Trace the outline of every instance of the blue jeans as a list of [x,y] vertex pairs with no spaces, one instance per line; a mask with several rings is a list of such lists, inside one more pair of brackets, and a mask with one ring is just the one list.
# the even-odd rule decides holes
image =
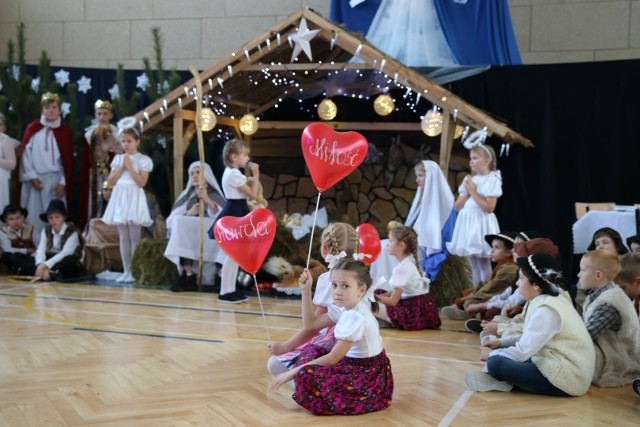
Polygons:
[[554,396],[565,397],[569,396],[568,394],[551,384],[542,374],[530,359],[524,362],[519,362],[503,356],[493,356],[488,359],[487,364],[488,373],[497,380],[509,382],[522,389],[531,393]]

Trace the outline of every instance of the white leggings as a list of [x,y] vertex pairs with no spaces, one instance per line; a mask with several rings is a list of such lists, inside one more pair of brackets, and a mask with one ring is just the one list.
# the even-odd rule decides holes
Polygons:
[[490,258],[484,257],[472,256],[468,257],[472,270],[472,276],[473,288],[476,289],[478,285],[481,281],[485,282],[489,280],[491,273],[491,263]]
[[120,252],[125,273],[130,273],[130,268],[131,260],[137,246],[141,239],[141,226],[137,225],[118,225]]
[[236,291],[236,286],[237,277],[239,270],[239,265],[231,258],[227,256],[224,261],[221,271],[221,284],[220,295],[224,295]]

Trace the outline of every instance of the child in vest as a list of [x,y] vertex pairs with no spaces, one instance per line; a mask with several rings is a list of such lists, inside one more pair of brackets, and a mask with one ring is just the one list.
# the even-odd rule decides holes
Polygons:
[[447,318],[454,320],[465,320],[473,317],[481,311],[471,306],[483,302],[495,295],[502,293],[505,289],[511,285],[518,269],[517,265],[513,261],[512,251],[515,240],[516,234],[511,232],[502,232],[495,234],[490,234],[485,236],[485,240],[491,247],[491,260],[497,264],[493,270],[489,281],[485,283],[481,283],[477,288],[466,295],[457,299],[453,305],[443,308],[442,315]]
[[27,210],[17,205],[9,204],[4,207],[0,220],[5,224],[0,227],[0,247],[2,251],[1,262],[6,265],[11,273],[19,274],[18,268],[25,263],[32,262],[35,249],[33,238],[33,226],[24,222],[28,214]]
[[81,272],[82,239],[80,230],[71,222],[66,222],[67,214],[66,208],[62,200],[54,199],[49,204],[45,213],[40,215],[40,219],[49,224],[42,230],[39,244],[35,253],[35,259],[28,265],[23,266],[21,274],[38,277],[43,280],[59,280],[78,277]]
[[640,374],[640,326],[637,315],[629,298],[621,288],[613,282],[620,271],[621,265],[616,255],[606,251],[589,251],[581,259],[579,276],[583,289],[589,292],[583,307],[583,317],[588,331],[595,344],[596,356],[596,368],[593,383],[602,387],[616,387],[631,384]]
[[518,286],[523,297],[528,301],[522,334],[491,341],[481,348],[480,359],[487,362],[484,371],[470,372],[465,375],[465,382],[470,389],[476,391],[510,391],[515,386],[531,393],[553,396],[580,396],[587,392],[594,375],[595,365],[595,352],[592,341],[583,321],[573,307],[570,299],[561,296],[561,289],[564,283],[559,264],[551,255],[540,253],[525,257],[518,258],[517,263],[520,268]]

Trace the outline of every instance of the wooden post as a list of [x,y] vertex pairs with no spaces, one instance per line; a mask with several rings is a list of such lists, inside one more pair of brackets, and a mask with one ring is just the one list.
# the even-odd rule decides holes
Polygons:
[[173,192],[174,190],[173,198],[174,202],[181,190],[183,178],[183,159],[185,151],[184,149],[183,130],[183,117],[179,114],[175,114],[173,118],[173,136],[174,140],[173,149],[173,166],[174,174],[173,181],[174,185]]
[[455,126],[450,116],[450,111],[444,108],[442,113],[443,119],[440,147],[440,167],[445,177],[448,177],[448,171],[451,154],[453,143],[453,138],[455,130]]

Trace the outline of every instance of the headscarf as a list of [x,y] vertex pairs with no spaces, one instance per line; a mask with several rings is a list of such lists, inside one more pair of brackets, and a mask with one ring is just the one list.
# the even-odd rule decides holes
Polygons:
[[404,226],[410,226],[418,233],[418,246],[426,248],[426,256],[442,251],[442,230],[452,211],[454,204],[454,196],[438,164],[429,160],[423,160],[425,171],[425,181],[422,189],[418,188]]
[[[187,209],[188,201],[197,194],[195,189],[192,184],[190,177],[191,173],[194,168],[200,168],[201,174],[203,171],[200,162],[196,161],[191,164],[188,169],[188,177],[187,182],[183,191],[178,197],[172,208],[172,210],[166,222],[168,232],[170,233],[174,221],[176,217],[184,215]],[[216,204],[222,208],[226,202],[222,191],[209,165],[205,163],[204,166],[204,178],[208,185],[207,191],[209,196]],[[209,216],[213,217],[216,215],[213,211],[209,210]]]

